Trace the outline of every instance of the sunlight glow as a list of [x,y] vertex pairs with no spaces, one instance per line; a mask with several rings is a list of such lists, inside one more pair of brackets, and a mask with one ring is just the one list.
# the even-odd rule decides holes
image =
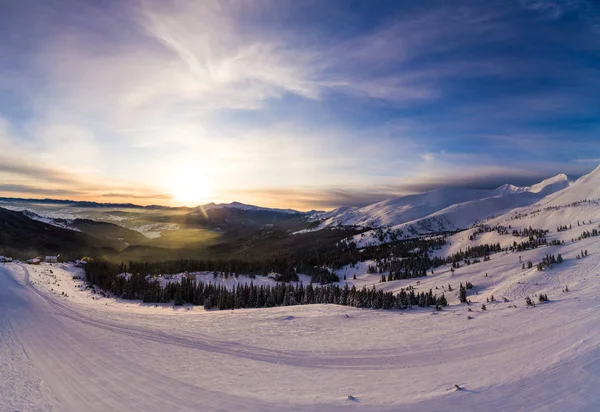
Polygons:
[[171,194],[176,201],[189,206],[195,206],[208,201],[213,194],[212,180],[210,175],[204,169],[197,167],[185,167],[174,173],[171,184]]

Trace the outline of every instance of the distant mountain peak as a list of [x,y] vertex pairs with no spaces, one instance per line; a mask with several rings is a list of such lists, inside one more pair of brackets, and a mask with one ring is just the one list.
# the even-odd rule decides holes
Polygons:
[[569,186],[568,177],[564,174],[560,174],[533,185],[522,187],[507,183],[495,189],[442,188],[419,194],[406,195],[386,200],[359,208],[339,208],[333,211],[313,215],[310,220],[323,222],[318,227],[339,226],[359,226],[372,228],[383,227],[392,227],[432,217],[447,223],[456,223],[456,228],[470,222],[474,219],[479,220],[511,208],[524,206],[534,203],[555,192],[560,191]]
[[600,166],[599,166],[589,173],[581,177],[564,189],[554,194],[543,200],[544,205],[554,205],[552,206],[566,205],[584,200],[600,199]]
[[287,209],[269,208],[246,204],[234,201],[230,203],[223,203],[217,204],[212,202],[201,207],[206,211],[213,209],[235,209],[252,212],[268,212],[290,214],[301,214],[303,213],[292,209]]

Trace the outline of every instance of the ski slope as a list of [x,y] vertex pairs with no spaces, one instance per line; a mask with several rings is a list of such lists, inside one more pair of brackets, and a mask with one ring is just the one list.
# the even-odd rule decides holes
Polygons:
[[[561,252],[566,262],[546,271],[521,270],[517,254],[495,254],[490,261],[460,268],[453,275],[446,266],[430,277],[377,284],[376,275],[368,275],[359,265],[355,283],[393,290],[412,285],[418,291],[453,286],[455,293],[447,292],[451,306],[439,313],[427,308],[404,311],[378,311],[326,305],[207,312],[200,308],[173,308],[103,298],[81,289],[73,276],[81,273],[69,266],[54,265],[28,266],[14,262],[0,267],[0,410],[118,411],[331,411],[354,410],[385,411],[437,411],[441,410],[490,411],[600,411],[600,339],[599,335],[600,245],[594,237],[578,242],[519,253],[525,259],[539,260],[543,254]],[[472,281],[478,294],[470,295],[472,312],[456,298],[458,283]],[[524,296],[547,292],[552,302],[529,308],[524,305]],[[573,256],[582,248],[589,249],[589,257],[578,261]],[[479,308],[492,293],[501,301]],[[566,285],[571,292],[561,292]]]

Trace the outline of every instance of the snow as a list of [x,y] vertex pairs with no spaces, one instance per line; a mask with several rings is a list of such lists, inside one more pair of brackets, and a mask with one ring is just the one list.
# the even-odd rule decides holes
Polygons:
[[[577,411],[592,412],[600,410],[600,310],[600,242],[594,237],[572,242],[583,232],[600,227],[600,201],[580,201],[600,198],[600,169],[536,203],[508,211],[486,221],[489,226],[510,225],[512,229],[534,228],[550,230],[547,239],[565,241],[559,246],[546,246],[527,251],[492,254],[491,260],[461,267],[453,273],[448,266],[440,267],[426,277],[379,283],[381,274],[368,274],[369,261],[335,271],[342,278],[339,283],[396,292],[411,285],[417,293],[431,289],[438,295],[444,292],[451,305],[440,312],[427,308],[398,311],[379,311],[331,305],[316,305],[209,312],[200,307],[145,304],[108,297],[84,286],[83,271],[71,264],[46,264],[32,266],[17,262],[0,264],[0,410],[118,411],[340,411],[354,408],[372,411]],[[448,244],[435,254],[445,256],[475,245],[500,242],[503,247],[521,239],[491,231],[470,240],[471,229],[448,236]],[[202,272],[196,276],[231,286],[238,282],[274,282],[266,277],[213,278],[212,273]],[[535,266],[545,255],[561,253],[565,262],[539,272]],[[505,186],[496,199],[545,192],[535,185],[523,192]],[[469,293],[470,306],[458,302],[458,285],[468,281],[475,286]],[[524,298],[546,293],[551,301],[528,308]],[[473,206],[452,207],[473,213],[486,204],[477,199]],[[556,226],[571,224],[573,229],[557,232]],[[533,261],[533,269],[522,269],[521,262]],[[575,256],[587,249],[590,255],[580,260]]]
[[39,221],[50,225],[70,230],[78,232],[82,231],[71,226],[73,219],[68,220],[64,220],[63,222],[55,220],[55,219],[48,217],[41,216],[33,212],[26,210],[22,210],[21,213],[33,220]]
[[[535,204],[553,193],[558,193],[568,186],[567,176],[563,174],[529,187],[518,187],[511,185],[504,185],[492,191],[493,196],[457,203],[421,218],[391,226],[389,230],[401,233],[400,238],[409,238],[422,235],[454,231],[467,228],[513,210]],[[355,236],[351,239],[360,247],[382,243],[375,229]],[[383,242],[390,241],[389,237],[385,237]]]
[[590,173],[581,177],[567,188],[547,197],[542,203],[545,206],[551,206],[564,205],[588,199],[600,199],[600,166]]
[[[311,219],[324,218],[322,227],[342,225],[347,226],[378,227],[393,227],[430,216],[434,217],[440,214],[444,214],[443,210],[451,206],[491,198],[502,199],[502,209],[490,207],[493,202],[487,203],[488,212],[491,210],[496,213],[511,205],[509,199],[516,203],[513,207],[522,206],[524,199],[529,199],[529,205],[549,194],[553,193],[568,186],[567,176],[562,174],[528,187],[518,187],[507,184],[493,190],[478,190],[454,188],[439,189],[421,194],[404,196],[380,202],[360,208],[341,208],[328,213],[315,215]],[[474,218],[469,220],[474,222]]]
[[234,209],[253,212],[270,212],[286,214],[302,214],[302,212],[290,209],[286,209],[268,208],[245,204],[238,202],[233,202],[229,203],[224,203],[218,204],[212,203],[205,205],[201,207],[205,212],[212,209]]
[[[206,311],[202,308],[144,304],[103,297],[82,288],[82,270],[67,264],[43,264],[36,266],[12,263],[0,266],[0,389],[2,410],[81,410],[162,411],[166,410],[269,411],[339,411],[354,407],[377,411],[494,410],[596,411],[600,406],[600,349],[598,337],[600,293],[600,242],[593,237],[582,241],[517,253],[494,254],[490,261],[459,268],[453,275],[447,266],[424,278],[378,283],[379,274],[367,275],[368,262],[336,272],[347,275],[347,283],[396,291],[411,284],[418,291],[454,286],[446,295],[452,305],[445,310],[373,311],[333,305],[318,305],[227,311]],[[562,253],[566,262],[544,271],[522,270],[517,256],[536,262],[547,253]],[[457,302],[458,283],[469,281],[475,285],[470,308]],[[524,297],[546,292],[552,301],[530,308],[525,306]],[[580,249],[589,249],[590,256],[580,260],[574,258]],[[501,301],[479,308],[492,294]],[[349,274],[358,274],[356,282]],[[561,292],[567,285],[571,292]]]
[[172,223],[154,223],[150,224],[146,224],[130,228],[133,230],[137,231],[141,233],[150,239],[155,239],[160,237],[164,231],[171,231],[179,229],[179,225]]
[[[154,277],[148,276],[148,280],[152,278],[158,282],[162,286],[171,283],[180,283],[185,276],[190,275],[195,276],[195,281],[218,286],[224,286],[230,290],[235,286],[248,284],[252,283],[257,286],[275,286],[278,282],[274,279],[279,275],[276,273],[272,273],[266,276],[257,276],[253,278],[243,274],[236,277],[232,275],[227,275],[222,272],[218,272],[215,278],[215,272],[211,271],[204,271],[200,272],[191,272],[156,276]],[[300,283],[306,285],[310,283],[311,279],[309,275],[299,274],[299,281],[288,282],[293,285]],[[122,274],[122,276],[128,277],[131,274]]]

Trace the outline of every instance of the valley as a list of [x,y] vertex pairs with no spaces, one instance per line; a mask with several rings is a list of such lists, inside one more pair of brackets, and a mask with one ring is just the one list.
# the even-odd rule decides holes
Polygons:
[[[415,302],[407,308],[381,308],[374,300],[355,304],[335,296],[330,303],[305,304],[283,300],[280,306],[225,310],[184,302],[126,299],[86,280],[88,269],[77,268],[71,263],[28,265],[17,261],[0,265],[0,298],[4,361],[0,366],[0,376],[12,386],[0,388],[11,395],[2,404],[11,408],[66,410],[162,410],[166,409],[227,411],[246,410],[332,411],[354,409],[382,411],[467,410],[563,410],[596,411],[600,400],[593,389],[600,381],[598,365],[600,316],[595,308],[600,302],[600,244],[596,235],[600,226],[600,202],[593,199],[600,174],[597,170],[533,204],[516,208],[454,233],[425,235],[422,239],[392,241],[388,250],[385,237],[375,246],[361,246],[357,235],[340,228],[296,233],[296,223],[285,221],[286,229],[279,229],[282,260],[307,247],[303,241],[335,258],[341,266],[328,267],[337,280],[315,283],[315,290],[372,290],[395,297],[406,291],[444,296],[448,305],[436,308]],[[251,285],[274,289],[285,283],[277,280],[283,272],[244,272],[243,258],[233,270],[226,261],[213,261],[214,270],[180,272],[140,262],[131,267],[146,268],[151,274],[138,280],[176,291],[186,281],[235,291]],[[276,225],[258,229],[245,248],[269,248],[273,239],[262,235]],[[411,276],[398,262],[427,262],[433,262],[424,276]],[[294,290],[314,282],[313,276],[302,273],[299,265],[290,273],[298,278],[286,284]],[[431,250],[414,250],[416,240],[426,248],[439,238]],[[559,262],[537,267],[549,257],[560,256]],[[389,250],[393,255],[356,261],[353,256],[385,256]],[[494,252],[474,252],[494,244]],[[210,264],[186,260],[188,267]],[[320,249],[337,241],[338,248]],[[129,283],[131,274],[117,274]],[[462,286],[469,285],[463,303]],[[74,236],[92,235],[71,230]],[[324,243],[314,244],[315,235]],[[374,229],[364,228],[367,237]],[[172,260],[171,268],[182,264]]]

